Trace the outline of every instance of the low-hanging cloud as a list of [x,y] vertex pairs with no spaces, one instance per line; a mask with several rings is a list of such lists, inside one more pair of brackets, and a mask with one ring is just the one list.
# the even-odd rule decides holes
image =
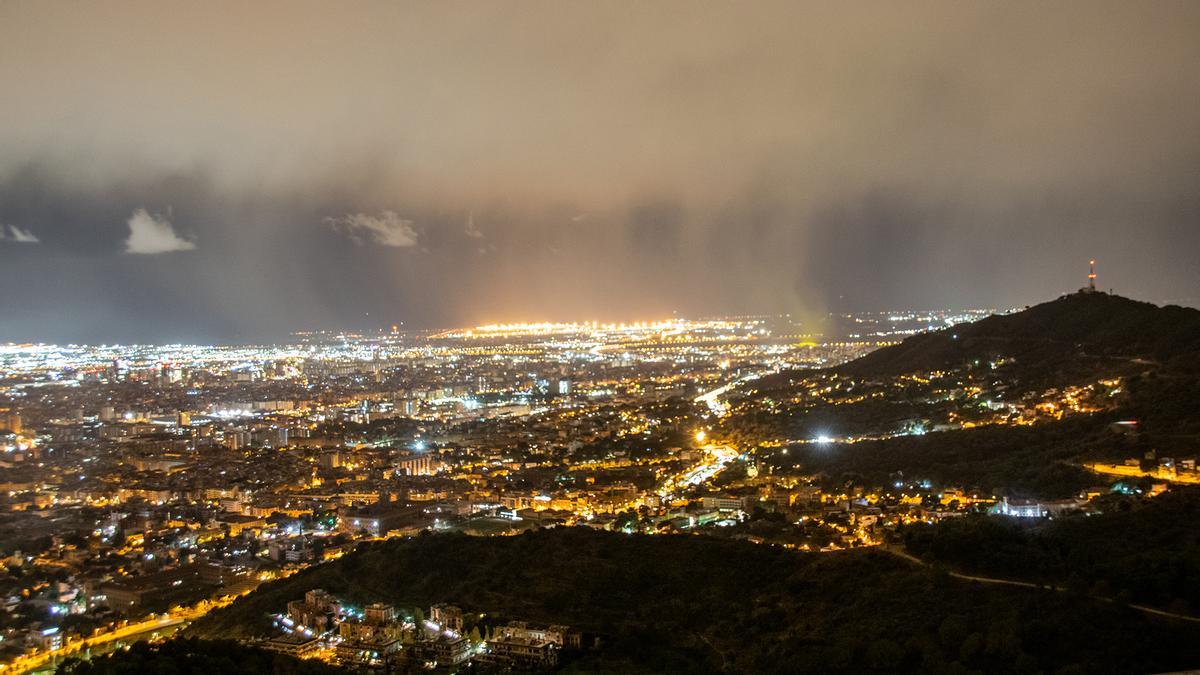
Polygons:
[[40,239],[36,236],[28,229],[23,229],[15,225],[0,225],[0,241],[10,241],[15,243],[34,244],[40,243]]
[[[271,338],[299,329],[371,327],[376,320],[421,327],[531,320],[633,320],[700,315],[1026,304],[1084,284],[1087,259],[1099,258],[1101,285],[1143,299],[1200,305],[1200,197],[1194,185],[1200,162],[1199,2],[1128,3],[1115,0],[831,3],[769,0],[743,5],[664,0],[633,4],[520,2],[463,6],[430,1],[302,5],[274,0],[180,6],[115,0],[64,12],[54,3],[8,3],[1,8],[0,223],[30,228],[41,244],[0,242],[0,285],[24,289],[0,299],[0,338],[42,340]],[[130,212],[144,205],[147,232],[165,231],[166,250],[198,250],[129,262]],[[56,284],[27,284],[50,265],[57,270]],[[129,101],[149,106],[132,125]],[[147,27],[130,41],[129,25]]]
[[192,250],[196,248],[195,242],[181,237],[176,233],[168,215],[151,214],[144,208],[136,209],[127,221],[130,232],[125,244],[125,253],[147,255]]
[[376,215],[361,213],[348,214],[339,218],[328,217],[323,222],[334,231],[347,237],[357,245],[374,244],[382,246],[402,248],[415,246],[418,242],[418,234],[413,228],[413,221],[401,218],[395,211],[385,210]]

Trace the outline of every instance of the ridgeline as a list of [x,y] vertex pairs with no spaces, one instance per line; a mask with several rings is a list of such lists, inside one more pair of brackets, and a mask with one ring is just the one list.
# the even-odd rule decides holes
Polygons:
[[205,637],[248,637],[269,632],[267,617],[312,588],[322,588],[358,603],[381,601],[414,608],[449,601],[472,613],[486,613],[485,623],[517,619],[568,624],[601,637],[601,647],[565,659],[565,670],[621,672],[950,672],[965,668],[988,672],[1137,672],[1172,670],[1200,664],[1200,625],[1152,619],[1127,608],[1060,593],[977,585],[870,550],[823,555],[699,536],[634,536],[576,528],[558,528],[509,537],[475,538],[458,535],[432,535],[366,544],[347,556],[272,584],[192,625],[189,634]]

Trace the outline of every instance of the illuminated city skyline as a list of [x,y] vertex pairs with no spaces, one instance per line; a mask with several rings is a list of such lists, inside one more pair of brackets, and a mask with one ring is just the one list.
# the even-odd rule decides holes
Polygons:
[[321,1],[2,0],[0,29],[0,675],[468,673],[1200,673],[1200,242],[1200,0],[756,0],[746,3],[685,0]]

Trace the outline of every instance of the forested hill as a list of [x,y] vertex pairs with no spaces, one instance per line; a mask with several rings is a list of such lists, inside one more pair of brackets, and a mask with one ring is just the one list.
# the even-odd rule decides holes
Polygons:
[[1106,358],[1135,359],[1160,363],[1194,365],[1200,358],[1200,311],[1177,306],[1159,306],[1101,292],[1087,293],[1073,293],[1008,315],[993,315],[981,320],[911,337],[896,345],[883,348],[837,368],[841,372],[863,376],[881,376],[966,366],[977,360],[1011,359],[1022,369],[1059,365],[1061,360]]
[[629,535],[578,528],[555,528],[511,537],[477,538],[455,535],[431,535],[369,544],[344,557],[270,584],[197,622],[188,632],[205,637],[249,636],[270,629],[265,617],[318,586],[357,603],[381,601],[414,608],[445,601],[461,605],[472,622],[499,623],[514,619],[568,624],[601,637],[601,648],[567,656],[562,666],[578,672],[998,672],[1155,672],[1177,670],[1200,663],[1200,625],[1153,619],[1130,609],[1060,593],[969,583],[876,551],[851,551],[840,554],[803,554],[785,549],[700,536]]

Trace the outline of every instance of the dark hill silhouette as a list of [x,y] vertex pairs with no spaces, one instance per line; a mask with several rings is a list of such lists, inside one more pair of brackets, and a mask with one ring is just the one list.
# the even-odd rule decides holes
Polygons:
[[1151,618],[1118,606],[1060,593],[968,583],[869,549],[835,554],[804,554],[781,548],[689,535],[630,535],[579,528],[554,528],[511,537],[424,536],[365,544],[346,556],[272,583],[191,625],[189,634],[207,637],[244,637],[270,630],[265,617],[313,588],[322,588],[358,603],[381,601],[411,607],[446,601],[460,604],[470,619],[497,624],[513,619],[568,624],[601,637],[600,649],[565,657],[567,672],[698,672],[810,673],[917,672],[1159,672],[1193,666],[1200,657],[1200,626]]
[[1061,366],[1063,360],[1114,359],[1168,363],[1180,361],[1195,362],[1200,354],[1200,311],[1172,305],[1163,307],[1101,292],[1078,292],[1007,315],[993,315],[981,320],[911,337],[897,345],[886,347],[837,368],[839,372],[863,376],[880,376],[969,365],[976,360],[1012,358],[1020,371],[1045,365]]

